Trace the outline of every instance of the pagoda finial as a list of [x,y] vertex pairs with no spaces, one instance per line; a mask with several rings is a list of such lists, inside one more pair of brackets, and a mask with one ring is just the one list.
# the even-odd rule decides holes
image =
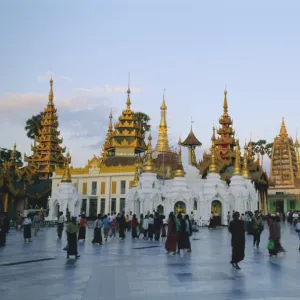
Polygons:
[[52,76],[51,74],[50,83],[49,98],[49,102],[52,103],[54,98],[53,91],[53,81]]
[[152,138],[150,133],[148,137],[147,154],[147,159],[143,167],[143,171],[147,173],[152,173],[154,172],[154,168],[152,158],[152,144],[151,142]]
[[247,144],[245,143],[244,151],[244,155],[243,166],[242,175],[244,179],[249,179],[248,163],[248,161]]
[[112,132],[113,130],[112,117],[113,119],[112,112],[113,111],[110,111],[109,118],[109,132]]
[[69,165],[71,162],[71,157],[69,151],[68,151],[66,155],[65,163],[65,167],[63,176],[61,182],[72,182],[71,175],[69,167]]
[[135,166],[136,167],[135,170],[135,174],[133,182],[131,186],[133,187],[137,187],[139,183],[139,163],[137,162]]
[[213,125],[213,134],[211,139],[212,143],[211,147],[210,151],[211,149],[211,163],[209,167],[209,173],[217,173],[216,163],[215,162],[215,152],[216,148],[215,143],[215,128]]
[[288,137],[288,135],[285,124],[284,118],[282,118],[282,122],[279,135],[280,137],[284,138]]
[[193,130],[193,124],[194,122],[191,116],[191,133]]
[[128,82],[127,97],[127,102],[126,100],[127,109],[130,110],[131,103],[130,96],[131,92],[130,87],[130,73],[128,73]]
[[177,168],[175,172],[175,177],[184,177],[184,171],[182,163],[182,154],[181,147],[182,141],[181,143],[181,138],[179,138],[178,143],[178,155]]
[[223,115],[227,115],[226,116],[228,115],[228,110],[227,95],[227,91],[226,86],[224,92],[224,96],[223,111]]
[[16,143],[14,143],[14,145],[13,149],[11,153],[10,160],[11,162],[15,162],[17,158],[17,156]]
[[159,132],[158,136],[157,143],[155,150],[159,152],[169,152],[170,150],[168,140],[167,128],[166,113],[167,107],[165,101],[165,91],[164,89],[162,104],[160,108],[161,110],[161,116],[159,128]]
[[241,172],[240,167],[240,150],[239,141],[237,138],[236,143],[235,160],[234,172],[233,175],[235,176],[239,176]]

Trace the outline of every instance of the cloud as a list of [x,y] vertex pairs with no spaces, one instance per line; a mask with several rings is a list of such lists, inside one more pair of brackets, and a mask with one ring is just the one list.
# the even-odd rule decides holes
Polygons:
[[47,72],[43,75],[39,75],[37,76],[37,80],[38,82],[49,81],[51,77],[57,81],[71,81],[73,80],[69,77],[68,76],[56,75],[55,74],[50,72]]
[[[106,85],[102,86],[104,87],[86,88],[75,88],[74,91],[79,93],[81,94],[98,95],[102,94],[106,95],[119,94],[125,94],[128,88],[127,86],[122,86]],[[131,89],[131,92],[138,93],[143,92],[143,90],[142,88],[134,87],[129,89]]]
[[100,151],[102,149],[103,143],[104,142],[103,139],[99,140],[98,142],[91,144],[86,147],[87,148],[90,150],[95,150]]

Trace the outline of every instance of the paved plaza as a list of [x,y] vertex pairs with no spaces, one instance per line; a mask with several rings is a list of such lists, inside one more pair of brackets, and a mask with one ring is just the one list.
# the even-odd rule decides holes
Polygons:
[[0,249],[0,299],[11,300],[21,299],[26,300],[38,299],[43,300],[94,300],[101,299],[110,300],[117,299],[144,300],[153,299],[162,300],[173,299],[176,295],[184,299],[210,299],[214,300],[225,299],[249,299],[286,300],[299,299],[300,292],[299,277],[300,256],[297,237],[286,224],[282,229],[282,241],[287,252],[279,257],[275,258],[270,258],[266,249],[268,233],[267,228],[263,233],[260,251],[253,250],[251,237],[247,235],[246,248],[246,258],[240,265],[242,270],[238,271],[232,268],[229,262],[231,253],[230,242],[230,235],[225,227],[214,230],[203,228],[192,236],[192,253],[183,253],[179,256],[166,255],[163,244],[139,240],[132,241],[128,233],[125,241],[121,241],[117,238],[111,239],[103,246],[92,245],[92,229],[88,230],[86,243],[79,243],[79,250],[81,257],[77,260],[66,260],[66,254],[62,249],[66,243],[66,236],[61,240],[56,239],[56,228],[50,228],[41,230],[37,238],[33,237],[33,242],[24,244],[21,233],[11,232],[7,238],[7,245]]

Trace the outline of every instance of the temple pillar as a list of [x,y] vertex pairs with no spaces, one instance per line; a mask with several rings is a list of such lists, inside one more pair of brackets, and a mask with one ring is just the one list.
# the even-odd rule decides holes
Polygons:
[[[97,215],[100,214],[101,210],[101,200],[99,196],[97,199]],[[105,207],[104,214],[106,209]]]

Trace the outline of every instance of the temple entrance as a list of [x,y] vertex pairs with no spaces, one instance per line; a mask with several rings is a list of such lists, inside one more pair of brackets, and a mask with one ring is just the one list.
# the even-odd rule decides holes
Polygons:
[[164,213],[164,207],[162,205],[158,205],[157,208],[157,212],[161,215],[165,214]]
[[214,224],[218,226],[221,225],[222,211],[222,203],[218,200],[214,200],[213,202],[212,200],[211,211],[214,216]]
[[177,215],[179,213],[185,214],[186,212],[186,204],[184,202],[180,201],[179,201],[175,203],[174,209],[174,213]]

